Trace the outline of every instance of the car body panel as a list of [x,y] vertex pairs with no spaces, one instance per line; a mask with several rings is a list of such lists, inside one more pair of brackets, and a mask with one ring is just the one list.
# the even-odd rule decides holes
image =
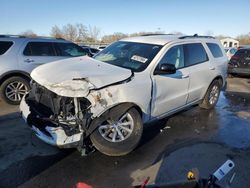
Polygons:
[[186,105],[188,95],[189,77],[184,77],[190,73],[188,71],[185,67],[184,69],[176,70],[178,71],[174,74],[168,75],[154,75],[153,78],[153,86],[152,111],[152,115],[153,117],[157,117],[162,115],[172,110],[183,106]]

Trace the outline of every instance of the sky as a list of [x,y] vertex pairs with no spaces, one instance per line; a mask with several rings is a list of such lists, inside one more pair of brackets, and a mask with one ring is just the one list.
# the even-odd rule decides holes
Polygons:
[[107,35],[116,32],[130,33],[144,31],[152,32],[161,30],[166,33],[174,32],[178,31],[187,34],[202,34],[225,35],[235,37],[240,34],[245,34],[250,32],[250,25],[249,23],[250,13],[249,9],[250,5],[250,0],[240,0],[236,1],[230,0],[91,0],[1,0],[0,7],[0,34],[19,34],[24,31],[31,30],[39,35],[50,35],[52,25],[57,25],[60,27],[69,23],[73,24],[80,23],[86,25],[97,26],[101,31],[101,35]]

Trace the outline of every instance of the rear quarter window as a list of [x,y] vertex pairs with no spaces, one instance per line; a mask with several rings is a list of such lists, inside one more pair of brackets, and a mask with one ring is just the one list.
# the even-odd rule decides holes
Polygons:
[[202,44],[200,43],[193,43],[191,44],[184,44],[183,47],[184,45],[185,61],[185,66],[190,66],[201,63],[208,61],[208,57],[206,52]]
[[219,45],[215,43],[206,43],[214,58],[224,57],[223,56],[223,54]]
[[10,48],[13,44],[13,42],[11,41],[0,41],[0,55],[2,55],[6,53]]

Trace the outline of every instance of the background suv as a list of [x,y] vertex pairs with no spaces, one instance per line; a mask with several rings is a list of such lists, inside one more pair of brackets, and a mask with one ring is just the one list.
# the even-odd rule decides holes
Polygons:
[[86,54],[82,48],[75,44],[71,42],[67,41],[63,39],[47,38],[43,37],[30,38],[21,36],[0,35],[0,94],[3,100],[10,104],[20,104],[21,99],[24,95],[30,88],[29,84],[30,78],[29,74],[32,70],[38,66],[49,62],[71,57],[81,56]]
[[243,49],[239,49],[232,57],[229,62],[228,67],[228,72],[230,76],[236,75],[249,76],[250,76],[250,48],[241,48]]

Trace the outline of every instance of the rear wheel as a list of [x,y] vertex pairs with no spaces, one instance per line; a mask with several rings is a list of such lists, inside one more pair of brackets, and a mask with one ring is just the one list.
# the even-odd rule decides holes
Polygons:
[[220,81],[218,80],[214,80],[209,87],[205,96],[201,104],[199,105],[201,108],[210,109],[214,107],[216,105],[219,98],[220,93],[221,89],[221,85],[222,85]]
[[30,86],[28,81],[26,79],[19,77],[11,77],[7,79],[1,84],[0,91],[1,98],[6,102],[10,104],[16,105],[20,104],[22,97],[30,90]]
[[130,108],[125,114],[121,114],[119,120],[115,121],[111,119],[104,119],[103,121],[90,137],[93,144],[99,151],[107,155],[112,156],[118,156],[125,155],[133,150],[138,144],[142,136],[143,126],[139,112],[134,108]]

